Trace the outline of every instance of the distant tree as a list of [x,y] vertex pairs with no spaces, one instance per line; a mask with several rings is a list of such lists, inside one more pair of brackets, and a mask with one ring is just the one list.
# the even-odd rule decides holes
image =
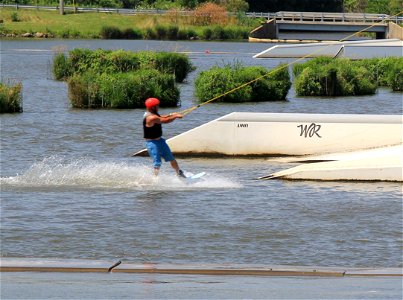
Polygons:
[[219,5],[211,2],[207,2],[200,5],[193,11],[194,25],[204,25],[219,24],[223,25],[227,22],[228,16],[225,7]]
[[[78,6],[86,6],[105,7],[121,7],[120,3],[123,1],[113,0],[75,0],[75,4]],[[68,2],[66,1],[65,1],[66,3]]]
[[262,12],[267,12],[290,11],[299,11],[322,12],[343,12],[343,0],[286,0],[288,1],[280,0],[248,0],[249,6],[249,11]]
[[380,13],[389,14],[390,10],[389,5],[390,0],[368,0],[368,4],[366,8],[365,7],[365,12],[370,13]]
[[134,9],[138,6],[141,1],[139,0],[121,0],[122,4],[122,6],[123,8]]
[[399,13],[402,12],[403,8],[403,0],[390,0],[389,3],[389,13],[390,15],[394,15]]
[[193,9],[198,5],[199,1],[197,0],[179,0],[180,5],[185,8]]
[[247,1],[241,0],[216,0],[218,1],[214,1],[218,4],[225,7],[229,12],[243,12],[248,11],[249,7],[249,5]]
[[102,7],[107,7],[116,8],[121,7],[121,1],[111,0],[99,0],[99,6]]
[[368,2],[368,0],[344,0],[344,10],[345,12],[349,12],[360,13],[365,12]]
[[376,13],[380,13],[393,15],[398,13],[402,11],[403,5],[403,0],[344,0],[344,11],[349,12],[357,12]]

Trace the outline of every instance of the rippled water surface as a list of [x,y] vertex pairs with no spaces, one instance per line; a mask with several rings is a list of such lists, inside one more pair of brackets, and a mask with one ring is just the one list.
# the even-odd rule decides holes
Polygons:
[[[262,159],[211,158],[179,158],[182,168],[191,172],[206,171],[208,175],[205,180],[188,185],[177,179],[167,164],[163,165],[162,176],[153,179],[150,158],[129,156],[134,152],[143,148],[141,125],[143,110],[78,110],[70,108],[66,83],[54,81],[51,74],[51,62],[55,51],[80,47],[137,50],[162,50],[187,52],[197,69],[181,87],[182,108],[194,106],[193,84],[197,73],[214,65],[239,61],[248,65],[263,65],[270,68],[279,64],[280,60],[254,60],[252,55],[267,48],[269,44],[190,42],[56,40],[48,41],[13,41],[1,40],[1,76],[3,80],[22,82],[24,89],[24,114],[1,115],[1,256],[8,257],[110,259],[116,258],[133,262],[190,263],[231,263],[289,265],[401,267],[402,196],[400,183],[373,182],[257,181],[257,177],[292,166]],[[163,127],[168,138],[233,111],[261,112],[402,114],[402,95],[382,88],[375,96],[339,98],[297,98],[292,90],[284,102],[236,104],[213,104],[204,106],[182,119]]]

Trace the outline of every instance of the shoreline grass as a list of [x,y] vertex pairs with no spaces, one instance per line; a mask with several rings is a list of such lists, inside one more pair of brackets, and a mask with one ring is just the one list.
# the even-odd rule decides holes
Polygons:
[[[185,16],[176,16],[173,20],[172,16],[166,15],[122,15],[114,13],[94,13],[90,12],[82,13],[69,13],[61,16],[57,11],[50,11],[6,8],[0,8],[1,15],[0,18],[4,21],[0,25],[0,36],[11,37],[21,37],[23,34],[30,33],[32,38],[37,33],[44,33],[43,37],[58,38],[89,38],[94,39],[103,38],[102,33],[104,29],[110,27],[118,29],[121,33],[133,30],[138,33],[133,36],[138,39],[141,32],[141,39],[207,39],[204,31],[209,30],[214,31],[217,25],[203,26],[197,26],[192,24],[191,17]],[[240,25],[236,17],[232,17],[225,26],[218,26],[228,32],[238,32],[238,35],[229,34],[218,36],[222,39],[243,39],[247,38],[247,34],[259,24],[260,20],[255,20],[255,23],[246,25]],[[178,32],[185,33],[179,36],[177,35],[163,35],[162,37],[154,34],[148,34],[152,31],[158,33],[158,30],[164,29],[168,30],[174,26]],[[124,36],[121,38],[128,38]]]

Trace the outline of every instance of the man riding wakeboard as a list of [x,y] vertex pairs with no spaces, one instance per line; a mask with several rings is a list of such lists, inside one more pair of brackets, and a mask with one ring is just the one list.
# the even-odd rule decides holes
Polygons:
[[161,157],[171,164],[172,167],[176,172],[179,177],[186,178],[183,172],[180,168],[169,147],[162,135],[162,128],[161,124],[170,123],[179,118],[183,118],[183,115],[179,113],[171,113],[168,115],[160,115],[158,112],[160,101],[156,98],[149,98],[144,102],[147,110],[143,119],[143,125],[144,137],[146,141],[146,147],[151,158],[153,159],[154,173],[157,177],[161,164]]

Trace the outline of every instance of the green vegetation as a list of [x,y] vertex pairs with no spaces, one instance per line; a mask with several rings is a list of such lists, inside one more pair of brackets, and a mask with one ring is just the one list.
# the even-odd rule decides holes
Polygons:
[[[285,67],[271,73],[266,68],[257,66],[249,67],[245,67],[238,63],[235,64],[222,67],[215,66],[208,70],[200,73],[195,82],[195,91],[196,95],[201,102],[209,100],[218,96],[223,95],[218,101],[221,102],[242,102],[259,101],[284,100],[291,85],[288,71]],[[225,95],[222,94],[230,91],[263,75],[268,75],[254,82]]]
[[53,67],[53,74],[57,80],[67,80],[70,99],[73,107],[82,108],[138,108],[144,106],[144,101],[150,97],[158,97],[161,101],[161,106],[177,106],[179,99],[179,90],[175,82],[183,82],[187,76],[194,68],[186,55],[175,53],[143,51],[139,52],[134,52],[119,50],[114,51],[101,49],[93,50],[79,48],[71,50],[67,56],[63,53],[59,53],[54,56]]
[[[183,40],[208,39],[227,39],[234,40],[247,39],[250,31],[260,25],[260,19],[251,20],[240,15],[228,17],[223,21],[219,18],[213,19],[219,21],[208,25],[199,25],[197,20],[201,18],[191,15],[186,16],[180,15],[177,10],[170,11],[164,15],[123,15],[115,13],[68,13],[62,16],[56,11],[32,10],[8,8],[1,8],[3,22],[0,27],[0,36],[16,37],[30,32],[32,37],[37,33],[43,33],[45,37],[58,38],[87,38],[138,39]],[[211,32],[217,34],[205,34]]]
[[17,12],[12,12],[10,15],[11,21],[14,22],[19,22],[20,20]]
[[304,68],[300,74],[295,80],[295,88],[298,95],[303,96],[339,96],[362,95],[375,94],[377,86],[372,74],[365,68],[351,64],[349,64],[347,59],[338,59],[325,65],[313,65],[310,67]]
[[359,60],[355,61],[341,58],[336,59],[320,57],[301,64],[294,65],[293,72],[295,77],[295,89],[298,96],[340,96],[363,95],[374,94],[378,86],[386,86],[390,87],[395,91],[403,91],[403,85],[402,74],[403,58],[399,57],[380,58]]
[[8,85],[4,83],[0,83],[0,113],[12,113],[21,112],[23,111],[22,106],[22,86],[20,83],[15,85]]
[[[3,22],[0,27],[0,36],[17,37],[21,36],[28,37],[73,38],[135,39],[186,40],[240,40],[247,39],[250,31],[259,26],[263,19],[245,17],[244,12],[248,10],[260,12],[295,11],[353,12],[382,13],[393,15],[400,12],[402,0],[346,0],[310,1],[286,1],[270,0],[264,1],[222,0],[90,0],[65,0],[65,6],[122,8],[139,9],[162,9],[168,12],[163,15],[123,15],[115,13],[83,13],[68,11],[64,15],[60,15],[58,11],[29,10],[10,8],[2,8],[2,18]],[[6,4],[14,4],[47,5],[58,6],[60,0],[2,0]],[[182,14],[180,10],[187,10],[187,15]]]
[[[225,6],[228,11],[236,12],[237,11],[247,11],[249,6],[248,1],[240,0],[189,0],[64,0],[65,6],[74,6],[72,5],[95,7],[121,8],[138,9],[163,9],[165,10],[175,8],[181,8],[192,9],[199,5],[209,1]],[[31,5],[47,5],[56,6],[59,4],[59,0],[1,0],[6,4],[15,4],[15,3]]]
[[98,74],[91,71],[74,75],[68,79],[68,83],[69,97],[74,108],[114,108],[118,109],[129,108],[143,108],[145,100],[150,97],[156,97],[161,100],[161,107],[177,106],[179,95],[179,90],[175,84],[175,80],[174,75],[164,74],[155,70],[147,69],[134,72],[124,73]]
[[[306,0],[290,1],[268,0],[263,1],[259,0],[165,0],[65,0],[65,6],[81,6],[117,8],[142,9],[161,9],[165,10],[174,9],[193,9],[207,2],[212,2],[220,5],[230,12],[248,11],[261,12],[296,11],[333,12],[354,12],[381,13],[394,15],[400,12],[402,7],[402,0],[326,0],[318,1]],[[47,5],[56,6],[59,4],[59,0],[1,0],[6,4],[12,4]]]
[[219,25],[205,26],[201,29],[184,28],[180,29],[177,25],[157,25],[154,27],[149,27],[144,30],[143,31],[137,28],[127,28],[122,30],[114,26],[106,26],[102,27],[100,36],[104,39],[139,39],[162,40],[237,40],[248,39],[250,29],[239,26],[227,26],[223,27]]
[[403,70],[403,57],[386,57],[384,58],[380,58],[366,59],[356,62],[363,66],[370,71],[373,75],[379,87],[380,86],[391,87],[395,91],[403,91],[403,85],[402,80],[399,86],[399,74],[402,74]]
[[389,84],[393,91],[396,91],[403,92],[403,60],[401,57],[396,64],[391,68],[389,72],[388,79]]
[[402,8],[402,0],[344,0],[343,7],[345,12],[372,13],[381,13],[385,14],[394,15],[400,12]]
[[63,80],[75,74],[82,74],[88,71],[96,73],[106,73],[129,72],[144,69],[155,69],[163,73],[169,74],[173,75],[177,82],[183,82],[189,73],[195,69],[186,55],[177,53],[159,52],[145,51],[135,52],[120,50],[113,51],[100,49],[94,50],[77,48],[70,51],[68,57],[63,53],[59,53],[55,55],[53,65],[53,74],[57,80]]

